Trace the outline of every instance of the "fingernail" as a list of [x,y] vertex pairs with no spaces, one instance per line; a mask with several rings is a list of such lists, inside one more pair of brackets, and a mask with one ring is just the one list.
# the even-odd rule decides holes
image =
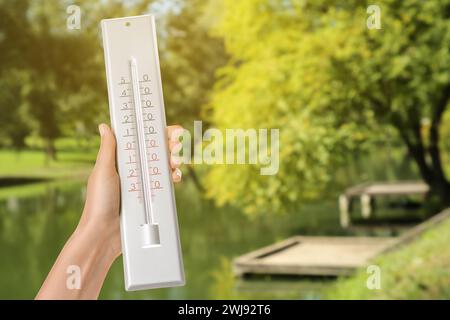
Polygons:
[[98,128],[100,135],[103,136],[105,134],[106,130],[106,128],[104,124],[100,124]]
[[181,179],[182,175],[182,171],[178,168],[175,170],[175,175]]

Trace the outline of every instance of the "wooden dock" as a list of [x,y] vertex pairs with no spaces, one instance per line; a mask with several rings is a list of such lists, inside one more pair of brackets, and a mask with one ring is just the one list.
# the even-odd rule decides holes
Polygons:
[[421,181],[402,181],[398,182],[380,182],[360,184],[347,189],[339,198],[340,223],[342,227],[347,228],[351,223],[350,215],[353,201],[357,198],[360,198],[361,208],[361,214],[363,218],[368,219],[372,213],[372,201],[377,197],[389,196],[420,195],[425,195],[429,190],[429,186],[425,183]]
[[296,236],[275,244],[262,248],[239,257],[234,260],[234,271],[237,276],[242,276],[248,274],[318,276],[339,276],[351,274],[356,269],[368,265],[372,259],[382,253],[394,250],[410,242],[432,227],[450,218],[450,208],[424,222],[412,228],[399,237],[310,237]]
[[395,243],[396,238],[344,237],[308,237],[296,236],[286,240],[252,252],[237,258],[234,262],[234,270],[236,275],[257,274],[298,275],[333,276],[348,275],[356,268],[367,263],[369,259],[388,248]]

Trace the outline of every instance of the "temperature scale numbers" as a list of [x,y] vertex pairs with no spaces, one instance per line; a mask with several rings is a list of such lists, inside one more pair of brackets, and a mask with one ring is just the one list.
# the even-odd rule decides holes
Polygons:
[[[122,76],[119,85],[119,97],[121,101],[120,114],[120,120],[123,130],[122,134],[123,140],[122,150],[126,152],[127,156],[126,159],[128,187],[127,191],[130,193],[136,193],[138,198],[141,203],[143,202],[143,189],[141,185],[141,170],[146,170],[139,163],[137,140],[136,116],[132,91],[132,85],[130,79]],[[163,189],[160,178],[161,174],[160,159],[158,155],[158,149],[161,144],[158,141],[158,130],[154,124],[157,120],[157,109],[152,103],[150,98],[152,93],[150,86],[151,81],[148,74],[144,74],[139,81],[141,102],[143,113],[145,136],[145,143],[148,160],[147,168],[151,177],[151,192],[152,200],[155,196],[157,191]]]

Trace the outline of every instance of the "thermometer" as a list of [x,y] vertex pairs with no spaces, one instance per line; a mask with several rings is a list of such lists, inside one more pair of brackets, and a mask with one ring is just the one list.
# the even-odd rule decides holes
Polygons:
[[184,274],[172,178],[169,162],[165,115],[156,36],[155,21],[152,15],[101,20],[111,122],[117,141],[117,167],[120,179],[121,193],[121,236],[126,290],[136,290],[184,285]]

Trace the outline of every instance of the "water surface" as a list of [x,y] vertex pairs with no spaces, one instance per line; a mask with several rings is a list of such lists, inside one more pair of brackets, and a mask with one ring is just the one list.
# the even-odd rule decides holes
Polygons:
[[[338,234],[342,232],[338,225],[337,209],[334,201],[325,201],[305,207],[301,212],[281,215],[266,214],[256,217],[248,217],[238,210],[228,207],[218,208],[208,201],[201,198],[193,186],[187,183],[176,188],[176,195],[187,284],[183,287],[130,292],[124,291],[122,259],[120,258],[113,264],[105,283],[100,297],[106,299],[126,299],[131,298],[164,299],[251,298],[320,298],[322,290],[330,281],[313,281],[309,279],[263,277],[243,281],[234,278],[231,265],[234,257],[260,247],[296,234],[322,234],[327,233]],[[80,182],[45,183],[13,188],[9,193],[4,191],[0,203],[0,298],[5,299],[33,298],[37,292],[61,249],[78,222],[83,206],[85,194],[85,181]]]

